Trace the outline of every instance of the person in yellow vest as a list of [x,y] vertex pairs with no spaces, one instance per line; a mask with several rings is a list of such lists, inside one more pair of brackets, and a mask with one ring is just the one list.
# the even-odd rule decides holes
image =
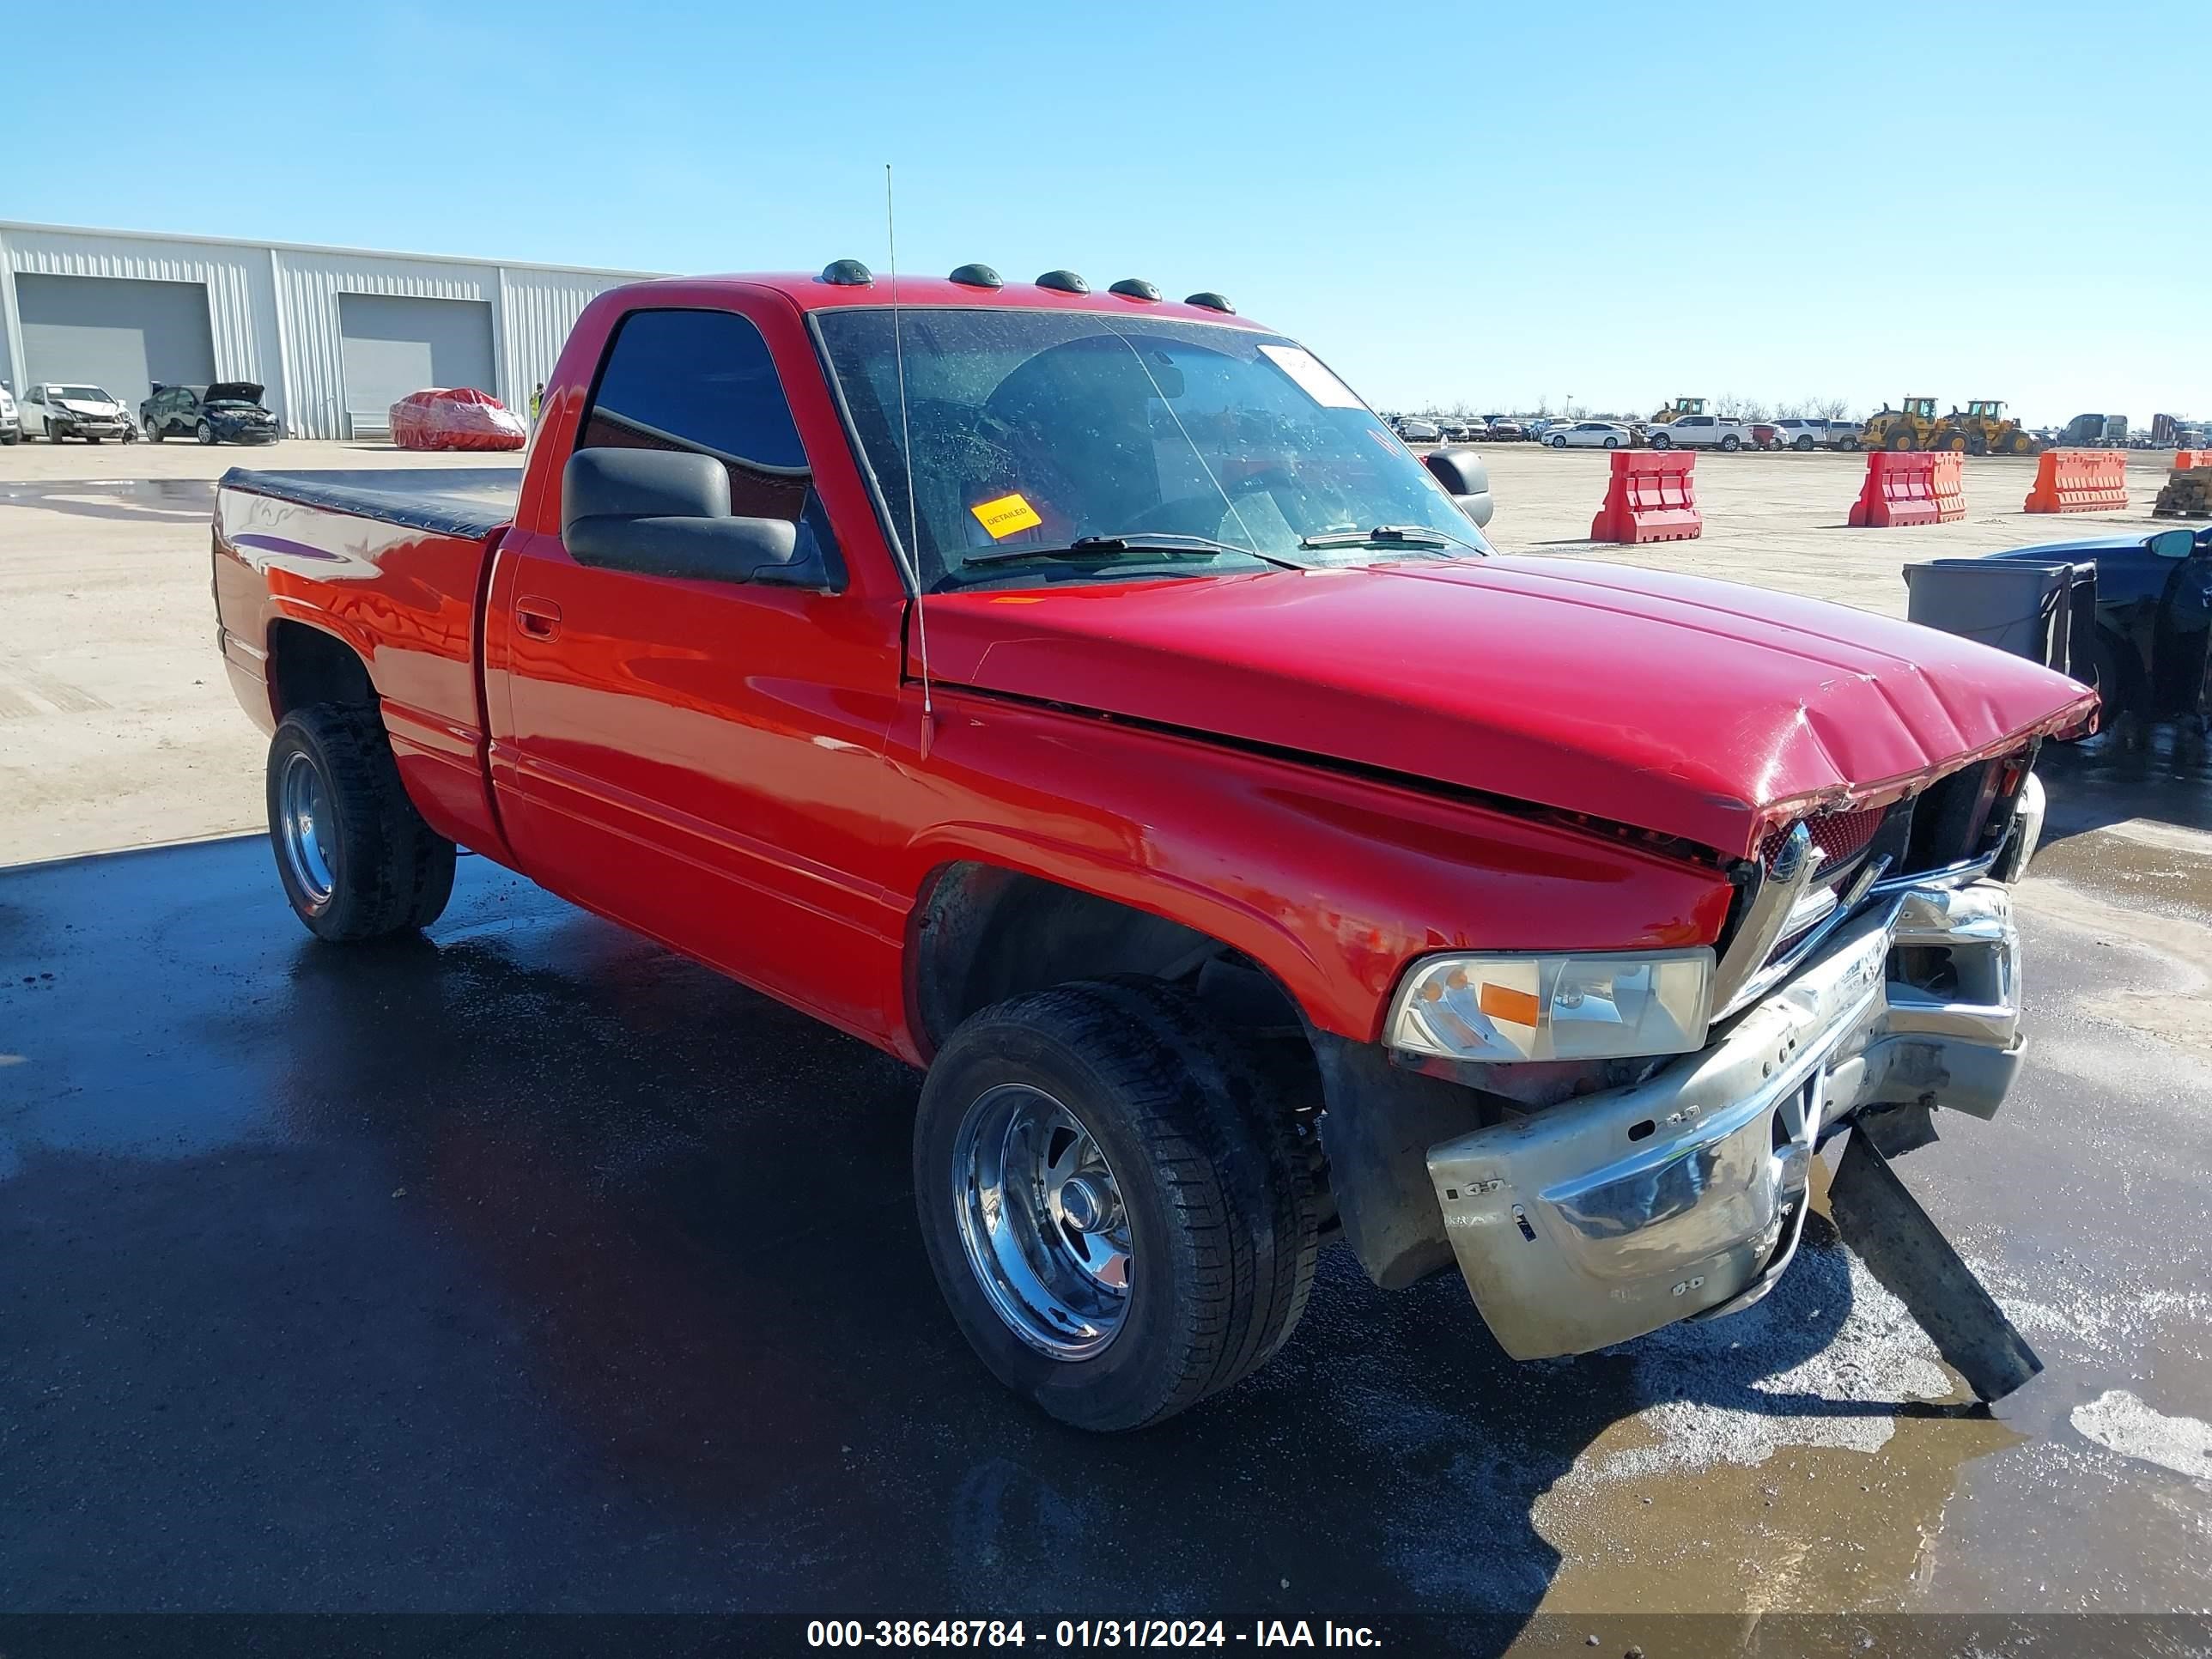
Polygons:
[[541,381],[535,385],[530,395],[528,402],[529,422],[533,429],[538,422],[541,416],[544,392],[544,384]]

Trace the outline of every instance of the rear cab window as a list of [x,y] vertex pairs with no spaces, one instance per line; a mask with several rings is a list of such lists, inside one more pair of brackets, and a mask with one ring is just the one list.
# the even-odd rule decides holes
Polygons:
[[767,343],[752,320],[737,313],[694,308],[633,311],[620,321],[601,365],[574,447],[647,448],[706,453],[721,463],[729,477],[732,515],[783,520],[800,526],[801,552],[811,535],[833,578],[842,570],[825,513],[813,488],[811,470]]

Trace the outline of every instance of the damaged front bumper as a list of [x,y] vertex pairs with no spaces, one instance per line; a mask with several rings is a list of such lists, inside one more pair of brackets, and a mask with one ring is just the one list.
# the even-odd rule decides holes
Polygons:
[[2005,886],[1982,880],[1958,889],[1908,888],[1840,927],[1815,959],[1735,1020],[1723,1039],[1636,1085],[1587,1096],[1431,1146],[1426,1162],[1455,1255],[1483,1316],[1505,1352],[1520,1359],[1590,1352],[1687,1317],[1733,1313],[1763,1297],[1795,1253],[1807,1213],[1812,1158],[1822,1139],[1857,1113],[1892,1106],[1939,1104],[1987,1119],[1995,1113],[2019,1067],[2018,939]]

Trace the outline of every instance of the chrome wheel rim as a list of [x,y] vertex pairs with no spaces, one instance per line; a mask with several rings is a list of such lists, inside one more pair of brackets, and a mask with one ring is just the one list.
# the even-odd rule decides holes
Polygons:
[[328,793],[319,769],[306,754],[295,752],[287,758],[279,788],[279,830],[287,864],[295,881],[312,906],[319,908],[330,901],[335,884],[331,861],[326,850],[326,838],[334,827],[330,819]]
[[1076,1115],[1055,1098],[1029,1085],[1006,1084],[988,1090],[970,1106],[959,1128],[952,1158],[953,1197],[962,1239],[971,1269],[1003,1322],[1030,1347],[1054,1358],[1071,1361],[1093,1358],[1116,1337],[1127,1316],[1133,1261],[1128,1218],[1116,1178],[1096,1139]]

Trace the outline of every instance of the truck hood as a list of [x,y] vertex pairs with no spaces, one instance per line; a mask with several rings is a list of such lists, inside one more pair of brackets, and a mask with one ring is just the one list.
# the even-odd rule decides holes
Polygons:
[[114,402],[78,398],[54,399],[57,406],[70,413],[92,418],[120,418],[123,406]]
[[932,596],[927,607],[930,671],[937,679],[1394,772],[1689,839],[1731,856],[1748,855],[1773,822],[1820,806],[1903,794],[1977,757],[2086,721],[2095,694],[2063,675],[1966,640],[1843,606],[1689,576],[1588,562],[1510,558]]

